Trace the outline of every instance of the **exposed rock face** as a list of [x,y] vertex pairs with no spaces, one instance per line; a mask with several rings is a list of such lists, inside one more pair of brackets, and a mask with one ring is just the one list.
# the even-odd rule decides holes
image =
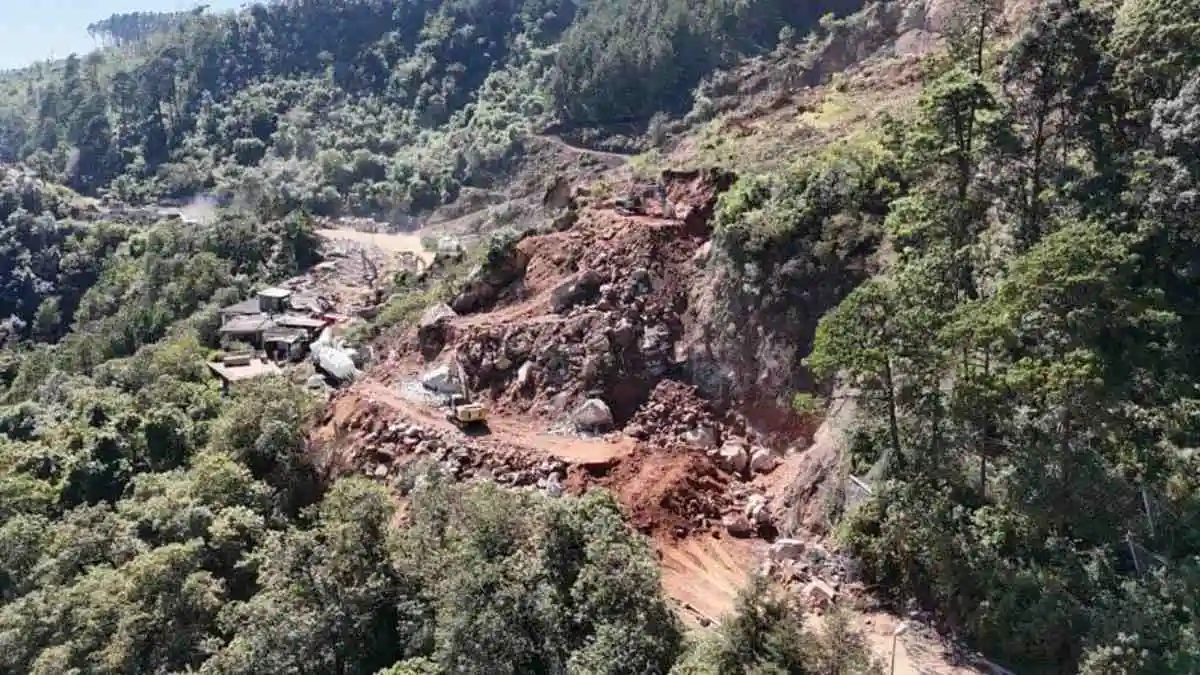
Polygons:
[[426,309],[419,321],[417,337],[421,354],[427,360],[435,358],[442,350],[451,337],[450,321],[457,316],[454,310],[444,303],[439,303]]
[[503,290],[521,278],[529,262],[529,256],[517,246],[519,238],[514,235],[509,240],[493,245],[485,262],[472,271],[459,293],[452,302],[453,309],[460,314],[466,314],[486,309],[494,304]]
[[565,281],[553,291],[551,300],[552,308],[556,313],[564,313],[578,305],[586,303],[595,298],[604,280],[595,270],[589,269],[573,278]]
[[452,369],[447,365],[442,365],[431,369],[422,375],[421,380],[422,386],[428,390],[436,393],[449,395],[462,393],[462,387],[453,373]]
[[822,506],[830,490],[838,486],[840,480],[838,466],[847,444],[845,433],[854,423],[858,414],[852,390],[836,389],[833,394],[834,403],[814,436],[812,445],[804,452],[802,465],[794,483],[790,487],[784,503],[781,531],[786,534],[796,534],[804,532],[822,532],[826,524]]
[[[538,231],[521,238],[519,260],[496,268],[504,273],[493,279],[479,271],[456,299],[453,309],[464,312],[509,302],[506,312],[496,321],[454,322],[461,335],[452,336],[472,391],[485,392],[498,407],[518,412],[551,415],[572,409],[587,398],[602,398],[610,408],[617,428],[630,423],[645,430],[645,438],[681,439],[685,432],[707,426],[716,438],[700,432],[691,442],[707,450],[720,444],[720,427],[710,413],[690,404],[683,410],[647,399],[661,382],[686,382],[686,354],[680,347],[687,323],[711,319],[689,307],[689,292],[697,281],[696,251],[709,239],[711,217],[719,193],[733,183],[733,175],[700,171],[665,173],[666,201],[675,205],[676,219],[660,213],[659,200],[651,200],[642,216],[620,217],[611,208],[588,205],[578,223],[565,232]],[[561,184],[548,191],[548,199],[559,199]],[[519,279],[508,280],[520,269]]]
[[[557,494],[599,484],[615,489],[636,528],[679,536],[720,527],[732,535],[774,538],[789,514],[772,481],[755,481],[755,473],[770,471],[778,460],[769,448],[783,451],[776,427],[748,414],[744,406],[726,407],[730,400],[707,396],[694,380],[696,360],[686,360],[688,329],[719,323],[703,304],[693,307],[691,289],[706,281],[703,258],[720,255],[708,242],[708,219],[717,193],[701,174],[693,182],[671,186],[667,201],[676,206],[676,219],[661,217],[653,200],[641,215],[625,216],[589,206],[570,232],[539,232],[520,240],[519,254],[506,247],[495,247],[492,262],[477,269],[452,306],[438,305],[427,309],[418,329],[421,351],[437,357],[452,348],[462,373],[454,365],[426,371],[420,379],[425,389],[448,395],[465,388],[487,402],[496,422],[492,434],[472,440],[451,433],[417,434],[373,428],[356,435],[357,468],[374,476],[385,473],[360,459],[393,452],[396,463],[416,457],[438,457],[454,468],[457,478],[483,479]],[[547,449],[527,436],[533,426],[560,428],[565,423],[580,432],[625,431],[586,441],[565,437],[564,443],[610,442],[623,447],[618,459],[605,459],[604,471],[593,471],[595,459],[568,460],[571,471],[544,470],[524,460],[546,456]],[[411,378],[419,371],[410,337],[388,359],[406,369],[401,394],[411,393]],[[536,416],[538,425],[508,425],[503,420]],[[718,356],[712,358],[714,373],[734,368]],[[589,456],[581,447],[564,450],[562,457]],[[480,466],[476,453],[504,461]],[[351,418],[358,412],[348,401],[340,408]],[[478,313],[463,319],[456,309]]]

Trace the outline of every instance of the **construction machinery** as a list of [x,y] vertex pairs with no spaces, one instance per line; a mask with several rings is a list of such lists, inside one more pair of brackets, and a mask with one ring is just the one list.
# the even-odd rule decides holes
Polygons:
[[486,427],[488,411],[485,405],[471,400],[465,374],[459,361],[455,359],[454,364],[455,374],[462,393],[450,395],[448,402],[447,419],[462,429]]

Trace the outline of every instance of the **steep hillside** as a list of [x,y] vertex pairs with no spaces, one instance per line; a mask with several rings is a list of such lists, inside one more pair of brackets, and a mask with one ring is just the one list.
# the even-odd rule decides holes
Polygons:
[[[1006,672],[978,653],[1023,673],[1176,674],[1199,672],[1197,385],[1196,198],[1200,175],[1200,4],[1178,0],[1051,1],[925,0],[855,4],[746,1],[284,2],[226,15],[188,14],[86,58],[35,67],[4,79],[0,144],[23,163],[0,182],[4,345],[0,379],[0,672],[764,674],[897,672]],[[312,290],[336,331],[367,342],[344,377],[300,363],[224,394],[207,374],[219,349],[244,349],[220,333],[222,306],[266,283]],[[164,218],[122,203],[217,192],[203,219]],[[446,417],[456,393],[487,406],[487,428],[461,427]],[[420,227],[413,235],[383,240],[373,232]]]
[[[200,191],[230,192],[323,214],[349,211],[399,220],[455,200],[464,188],[494,189],[520,164],[531,135],[555,123],[573,127],[647,122],[656,111],[687,110],[694,85],[715,69],[774,47],[781,35],[805,34],[826,12],[850,12],[862,5],[855,0],[795,4],[776,0],[695,2],[607,0],[577,5],[573,0],[428,1],[332,1],[259,4],[236,14],[193,13],[159,18],[176,27],[171,31],[143,30],[133,42],[115,38],[116,47],[7,75],[0,88],[15,108],[0,117],[0,157],[20,159],[84,192],[106,191],[125,200],[190,195]],[[95,29],[103,35],[137,20],[116,16]]]
[[[749,514],[774,512],[758,535],[829,528],[861,564],[864,581],[1023,672],[1192,672],[1197,615],[1161,598],[1195,598],[1191,520],[1196,507],[1190,409],[1194,320],[1190,258],[1194,138],[1195,8],[1165,1],[1099,5],[1056,1],[1024,17],[981,2],[959,6],[960,17],[876,7],[825,28],[832,36],[857,24],[859,40],[822,42],[741,64],[710,97],[708,129],[666,125],[657,151],[634,157],[625,170],[580,188],[565,230],[523,240],[482,305],[470,302],[428,354],[455,349],[473,385],[497,405],[497,413],[537,420],[539,434],[560,428],[588,398],[604,400],[621,434],[646,444],[617,462],[632,485],[640,471],[669,476],[659,462],[681,468],[709,498],[666,498],[661,522],[687,542],[697,528],[746,533],[736,494],[748,499],[726,437],[768,447],[773,431],[802,446],[813,427],[795,422],[849,398],[853,409],[808,453],[784,454]],[[732,186],[719,179],[715,206],[680,189],[681,168],[698,164],[741,168]],[[863,48],[827,86],[803,89],[802,52],[837,57],[847,44]],[[625,504],[634,521],[643,510],[635,490]],[[717,470],[689,465],[702,454],[718,462]],[[416,377],[420,360],[389,367]],[[692,450],[672,461],[678,443]]]

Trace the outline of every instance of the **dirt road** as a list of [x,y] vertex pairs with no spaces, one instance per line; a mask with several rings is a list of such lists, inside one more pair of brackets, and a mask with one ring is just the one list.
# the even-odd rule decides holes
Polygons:
[[[601,439],[583,439],[562,435],[555,435],[540,431],[534,426],[515,419],[491,416],[488,423],[488,433],[473,440],[482,444],[500,444],[540,453],[568,464],[579,465],[602,465],[629,454],[633,447],[632,441],[624,437],[616,441],[608,441]],[[452,430],[458,428],[446,418],[443,410],[414,402],[402,396],[393,388],[379,381],[367,380],[361,383],[362,390],[378,402],[385,404],[407,419],[435,429]]]
[[549,134],[537,134],[535,137],[552,144],[571,153],[578,154],[589,155],[605,159],[609,163],[616,165],[620,165],[626,163],[632,155],[608,151],[597,150],[572,144],[557,135]]

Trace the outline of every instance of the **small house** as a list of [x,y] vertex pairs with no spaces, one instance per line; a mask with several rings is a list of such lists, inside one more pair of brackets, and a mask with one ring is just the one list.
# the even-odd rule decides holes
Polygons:
[[222,323],[227,323],[237,317],[257,315],[261,313],[259,300],[255,297],[235,304],[224,307],[219,310],[219,315]]
[[271,319],[260,314],[248,316],[235,316],[221,326],[219,332],[222,338],[234,340],[247,343],[256,347],[262,347],[265,333],[276,325]]
[[290,290],[279,288],[267,288],[258,291],[258,303],[260,312],[268,314],[279,314],[283,313],[291,307],[289,301],[292,294]]
[[302,328],[294,328],[277,325],[265,331],[262,340],[264,350],[270,358],[276,361],[298,361],[303,357],[310,339],[308,333]]
[[324,319],[315,317],[292,314],[286,314],[273,319],[274,323],[280,327],[301,330],[305,336],[306,342],[311,341],[317,338],[322,330],[329,322]]
[[260,377],[282,374],[282,370],[275,364],[268,361],[258,359],[248,354],[225,356],[221,362],[211,362],[207,364],[209,368],[221,381],[222,392],[228,392],[229,388],[237,383]]

